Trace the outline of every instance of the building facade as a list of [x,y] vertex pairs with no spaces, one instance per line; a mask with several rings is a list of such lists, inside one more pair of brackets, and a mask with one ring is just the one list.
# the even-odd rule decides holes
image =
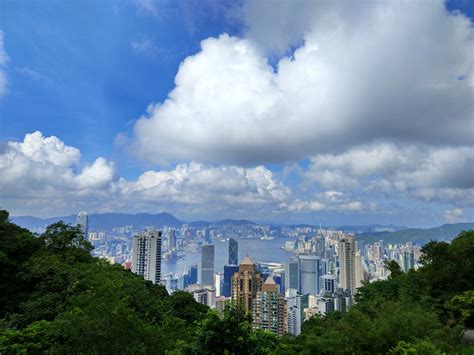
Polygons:
[[202,248],[201,272],[201,285],[205,285],[212,286],[214,285],[214,245],[204,245]]
[[257,292],[261,291],[262,285],[262,278],[261,273],[256,270],[256,266],[250,258],[247,255],[239,266],[239,271],[235,273],[232,278],[232,302],[235,304],[240,304],[243,308],[245,312],[252,312],[252,303],[256,296]]
[[161,253],[162,235],[161,231],[153,230],[147,230],[138,234],[133,237],[132,271],[137,274],[144,276],[145,279],[151,281],[156,284],[160,283],[161,279]]
[[252,311],[253,325],[254,329],[261,329],[270,331],[277,335],[284,335],[288,330],[288,323],[286,301],[283,295],[278,292],[278,287],[272,276],[269,276],[263,285],[261,291],[257,292],[252,305]]

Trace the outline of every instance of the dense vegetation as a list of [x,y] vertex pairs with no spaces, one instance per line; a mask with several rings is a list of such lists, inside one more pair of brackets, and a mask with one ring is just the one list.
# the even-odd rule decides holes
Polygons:
[[268,332],[251,330],[251,319],[235,307],[229,306],[222,316],[195,302],[190,294],[179,291],[170,296],[162,286],[153,285],[119,266],[91,256],[90,245],[76,228],[60,223],[52,224],[41,236],[36,236],[8,221],[8,213],[0,210],[0,353],[61,353],[112,354],[159,353],[210,354],[233,353],[239,354],[302,353],[312,354],[379,353],[409,354],[472,353],[474,349],[460,345],[460,331],[466,327],[474,327],[474,232],[463,232],[450,244],[433,241],[424,247],[423,267],[419,271],[401,272],[396,263],[387,263],[393,275],[389,280],[372,283],[363,287],[357,297],[358,303],[346,313],[337,312],[325,317],[315,317],[304,323],[302,335],[298,337],[285,336],[278,338]]

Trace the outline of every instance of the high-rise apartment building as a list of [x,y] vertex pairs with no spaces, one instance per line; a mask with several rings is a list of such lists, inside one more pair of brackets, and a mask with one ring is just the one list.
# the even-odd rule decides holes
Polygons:
[[341,239],[338,244],[339,270],[339,285],[342,289],[351,292],[353,296],[356,291],[355,268],[355,251],[354,238],[350,236],[347,236]]
[[132,271],[137,274],[144,276],[145,279],[157,284],[160,283],[161,277],[161,251],[162,235],[161,231],[153,230],[147,230],[138,234],[133,237]]
[[231,265],[238,265],[238,243],[235,239],[231,238],[229,238],[228,251],[229,255],[228,256],[228,264]]
[[285,296],[287,304],[288,331],[288,333],[298,336],[301,332],[301,328],[304,317],[302,301],[302,297],[296,289],[287,289],[285,292]]
[[214,285],[214,245],[204,245],[202,248],[201,271],[201,285],[205,285],[212,286]]
[[88,215],[86,211],[80,211],[77,216],[76,221],[76,226],[77,226],[81,229],[82,233],[83,231],[84,237],[87,241],[89,237],[89,226]]
[[277,335],[282,335],[287,332],[288,324],[286,302],[283,294],[278,292],[278,287],[272,276],[268,276],[260,291],[257,291],[252,306],[253,327],[256,329],[261,329],[270,331]]
[[354,258],[355,270],[355,287],[356,289],[363,286],[363,281],[365,280],[364,275],[364,270],[362,262],[362,258],[358,250],[357,252],[356,250]]
[[256,266],[250,258],[247,255],[239,266],[239,270],[232,276],[232,302],[236,304],[240,304],[246,312],[252,312],[252,304],[257,292],[261,291],[262,285],[262,278],[261,273],[256,270]]
[[320,258],[315,255],[300,255],[299,258],[300,280],[300,293],[304,295],[307,294],[318,294],[320,290]]

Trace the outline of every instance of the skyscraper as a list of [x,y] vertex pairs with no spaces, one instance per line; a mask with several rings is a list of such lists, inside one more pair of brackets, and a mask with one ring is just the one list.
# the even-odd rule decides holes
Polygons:
[[262,286],[261,291],[257,291],[252,306],[253,327],[256,329],[261,329],[270,331],[277,335],[282,335],[287,332],[287,313],[286,302],[283,295],[278,292],[278,287],[271,275],[270,275]]
[[86,211],[80,211],[77,216],[76,221],[76,226],[80,227],[81,231],[83,232],[84,236],[84,237],[87,241],[89,237],[89,228],[88,215]]
[[202,248],[201,271],[201,285],[205,285],[212,286],[214,285],[214,245],[203,245]]
[[229,244],[228,248],[229,248],[228,252],[229,252],[228,264],[231,265],[238,265],[238,243],[235,239],[231,238],[229,238]]
[[339,280],[339,285],[341,288],[350,292],[354,295],[356,291],[355,268],[355,257],[354,242],[354,238],[350,236],[347,236],[338,243],[339,269],[340,269]]
[[364,269],[362,263],[362,258],[358,250],[357,252],[355,252],[354,260],[355,268],[355,287],[356,289],[363,286],[362,282],[365,280],[364,275]]
[[169,250],[177,249],[176,248],[176,232],[174,229],[170,229],[168,232],[168,242]]
[[300,288],[300,275],[299,264],[298,259],[293,258],[289,258],[286,264],[285,281],[285,289],[294,289],[299,290]]
[[250,258],[247,255],[239,266],[239,271],[235,273],[232,278],[232,302],[235,304],[240,304],[246,312],[251,312],[253,299],[256,297],[256,292],[261,291],[262,283],[262,275],[256,270],[256,266]]
[[232,284],[232,278],[234,274],[235,273],[239,271],[239,266],[237,265],[224,265],[224,274],[223,285],[221,293],[222,296],[229,297],[231,296]]
[[407,249],[403,251],[402,258],[402,263],[403,271],[407,272],[411,269],[414,268],[415,264],[414,252],[412,248],[407,248]]
[[224,275],[222,272],[217,272],[216,274],[215,272],[214,280],[216,296],[221,296],[222,294],[223,279]]
[[307,294],[318,294],[320,290],[320,260],[318,256],[312,255],[299,255],[300,281],[300,293],[304,295]]
[[161,231],[153,230],[147,230],[138,234],[133,237],[132,271],[137,274],[144,276],[145,279],[151,281],[156,284],[160,283],[161,277],[161,249],[162,235]]
[[285,292],[285,296],[287,304],[288,329],[288,333],[298,336],[301,332],[301,328],[303,317],[302,296],[298,293],[296,289],[287,289]]

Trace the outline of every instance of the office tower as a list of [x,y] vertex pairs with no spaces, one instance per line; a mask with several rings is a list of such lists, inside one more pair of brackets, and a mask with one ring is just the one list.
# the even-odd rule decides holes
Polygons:
[[212,286],[214,283],[214,245],[204,245],[202,248],[201,271],[201,285],[205,285]]
[[403,251],[402,258],[402,265],[403,271],[408,272],[410,269],[414,268],[415,264],[414,252],[412,248],[407,248],[407,249]]
[[240,304],[243,308],[245,312],[251,312],[253,299],[255,298],[258,291],[261,291],[262,283],[262,275],[256,270],[256,266],[250,258],[247,255],[239,266],[239,270],[232,276],[232,302],[235,304]]
[[229,252],[228,264],[231,265],[238,265],[238,242],[232,238],[229,238],[228,252]]
[[362,258],[358,250],[357,252],[355,252],[354,260],[355,268],[355,287],[356,289],[363,286],[364,276],[364,269],[362,263]]
[[337,283],[336,276],[334,275],[324,275],[323,277],[322,275],[323,285],[323,292],[326,293],[335,293],[337,288]]
[[252,305],[252,311],[253,325],[254,329],[261,329],[270,331],[277,335],[282,335],[287,332],[288,326],[286,302],[283,295],[278,292],[278,287],[274,281],[273,277],[269,276],[263,285],[261,291],[257,292]]
[[299,255],[300,281],[300,293],[304,295],[307,294],[318,294],[320,290],[319,280],[320,276],[320,260],[318,256],[312,255]]
[[132,272],[144,276],[145,280],[149,280],[155,283],[160,283],[161,277],[161,241],[162,235],[161,231],[153,230],[147,230],[138,234],[133,237]]
[[169,250],[177,249],[176,248],[176,232],[174,229],[170,229],[168,232],[168,242]]
[[298,293],[296,289],[287,289],[285,292],[285,296],[287,304],[288,329],[288,333],[298,336],[301,332],[301,327],[304,315],[303,314],[302,300],[302,296]]
[[187,267],[187,272],[189,276],[189,284],[196,284],[198,280],[198,265],[191,265]]
[[224,273],[223,286],[221,291],[221,295],[226,297],[230,297],[231,296],[232,286],[232,278],[234,274],[235,273],[239,271],[239,266],[237,265],[225,265],[224,268]]
[[291,289],[289,288],[300,290],[300,276],[299,263],[298,259],[294,258],[289,258],[286,264],[285,283],[285,288],[287,289]]
[[215,284],[215,290],[216,296],[221,296],[222,294],[223,276],[225,275],[221,272],[217,272],[219,273],[216,273],[214,278]]
[[353,296],[356,292],[355,275],[355,262],[354,237],[348,236],[341,240],[338,244],[339,267],[340,271],[339,278],[339,285],[342,289],[351,292]]
[[88,215],[86,211],[80,211],[77,216],[76,221],[76,226],[78,226],[81,230],[83,233],[85,240],[88,240],[89,236],[89,228]]

